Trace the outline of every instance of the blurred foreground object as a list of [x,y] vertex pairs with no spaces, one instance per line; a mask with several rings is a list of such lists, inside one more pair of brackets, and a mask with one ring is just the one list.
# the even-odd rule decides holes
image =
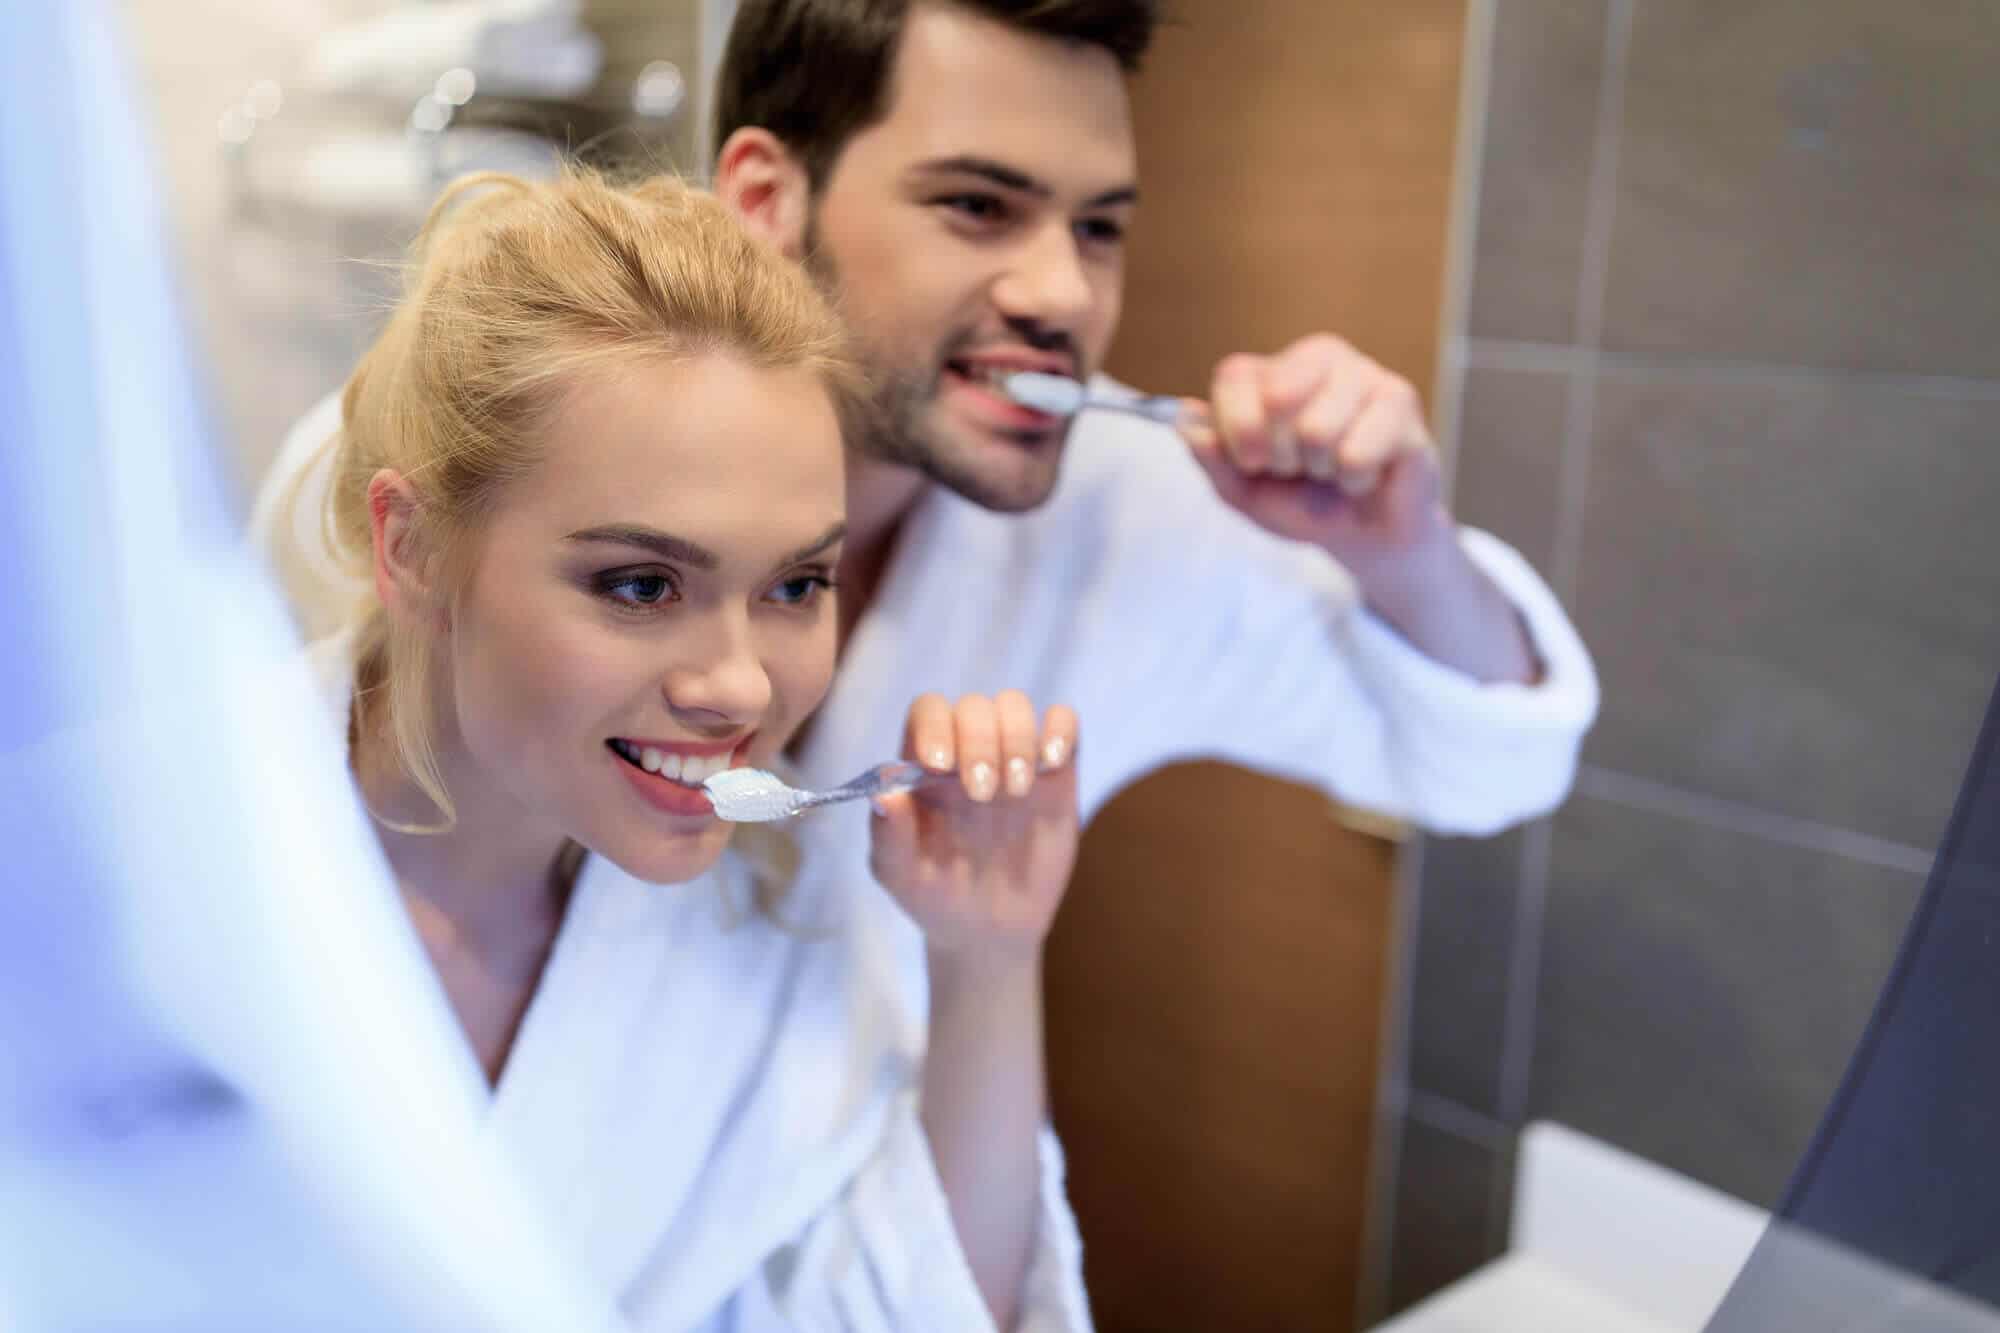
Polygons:
[[0,908],[0,1278],[8,1328],[507,1330],[616,1328],[612,1311],[564,1272],[481,1127],[486,1091],[429,973],[345,775],[337,738],[272,588],[243,551],[207,439],[162,252],[158,215],[107,17],[95,3],[0,6],[0,567],[0,833],[11,853]]

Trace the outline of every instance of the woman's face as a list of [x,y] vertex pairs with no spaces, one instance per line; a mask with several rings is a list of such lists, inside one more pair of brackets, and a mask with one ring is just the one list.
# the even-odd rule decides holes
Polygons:
[[446,654],[453,725],[481,792],[518,806],[523,826],[544,822],[646,881],[688,880],[714,863],[731,828],[715,818],[700,781],[721,766],[765,766],[826,693],[836,660],[836,620],[830,588],[845,514],[842,439],[832,400],[810,371],[758,369],[724,353],[591,375],[573,388],[553,422],[544,465],[511,487],[481,537],[468,583],[451,613]]

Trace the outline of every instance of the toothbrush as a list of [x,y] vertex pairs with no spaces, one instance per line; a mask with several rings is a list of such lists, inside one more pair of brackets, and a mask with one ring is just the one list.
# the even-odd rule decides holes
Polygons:
[[1179,424],[1188,408],[1183,399],[1169,395],[1126,396],[1095,391],[1080,381],[1061,375],[1024,371],[1007,375],[1001,384],[1008,396],[1021,405],[1054,416],[1069,417],[1088,409],[1103,409],[1129,412],[1169,426]]
[[[1096,392],[1083,382],[1064,376],[1038,372],[1016,372],[1005,377],[1001,384],[1008,396],[1021,405],[1050,415],[1068,417],[1090,408],[1129,412],[1171,427],[1193,422],[1211,427],[1207,405],[1167,395],[1125,395]],[[1309,472],[1308,480],[1333,486],[1350,496],[1362,496],[1374,488],[1379,478],[1379,470],[1331,474]]]

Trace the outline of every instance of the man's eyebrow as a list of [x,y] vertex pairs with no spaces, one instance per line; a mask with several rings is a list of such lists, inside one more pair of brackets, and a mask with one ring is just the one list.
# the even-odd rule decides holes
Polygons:
[[564,540],[584,544],[617,544],[650,550],[661,557],[704,570],[715,570],[720,562],[715,553],[691,541],[654,529],[638,525],[611,524],[594,527],[569,534]]
[[[975,155],[962,154],[926,160],[912,168],[913,174],[962,174],[980,177],[999,187],[1045,199],[1052,197],[1054,192],[1047,184],[1024,172],[1000,162]],[[1137,203],[1138,188],[1135,184],[1116,187],[1085,200],[1086,208],[1102,208]]]

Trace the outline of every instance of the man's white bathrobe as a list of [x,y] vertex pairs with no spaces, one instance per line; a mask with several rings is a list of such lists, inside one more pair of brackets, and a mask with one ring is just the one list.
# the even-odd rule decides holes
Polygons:
[[[492,1105],[492,1123],[575,1252],[643,1330],[863,1329],[954,1330],[990,1327],[956,1240],[915,1111],[926,1002],[920,937],[868,874],[866,810],[840,807],[800,821],[806,863],[787,912],[803,929],[787,932],[746,915],[735,861],[697,885],[649,887],[592,857]],[[808,782],[830,785],[897,751],[905,710],[915,695],[1025,689],[1038,704],[1071,703],[1081,714],[1080,781],[1085,818],[1130,781],[1171,760],[1213,756],[1318,785],[1348,801],[1446,832],[1490,832],[1551,809],[1566,794],[1598,697],[1592,663],[1551,593],[1510,547],[1470,530],[1464,545],[1516,605],[1546,668],[1541,684],[1482,686],[1422,656],[1359,605],[1352,582],[1324,556],[1268,536],[1222,506],[1172,434],[1143,422],[1099,416],[1077,426],[1056,497],[1032,515],[996,516],[935,490],[911,514],[874,604],[858,625],[798,763]],[[1089,1326],[1056,1143],[1044,1138],[1041,1226],[1020,1327],[1070,1330]],[[339,421],[326,403],[297,429],[270,489]]]

